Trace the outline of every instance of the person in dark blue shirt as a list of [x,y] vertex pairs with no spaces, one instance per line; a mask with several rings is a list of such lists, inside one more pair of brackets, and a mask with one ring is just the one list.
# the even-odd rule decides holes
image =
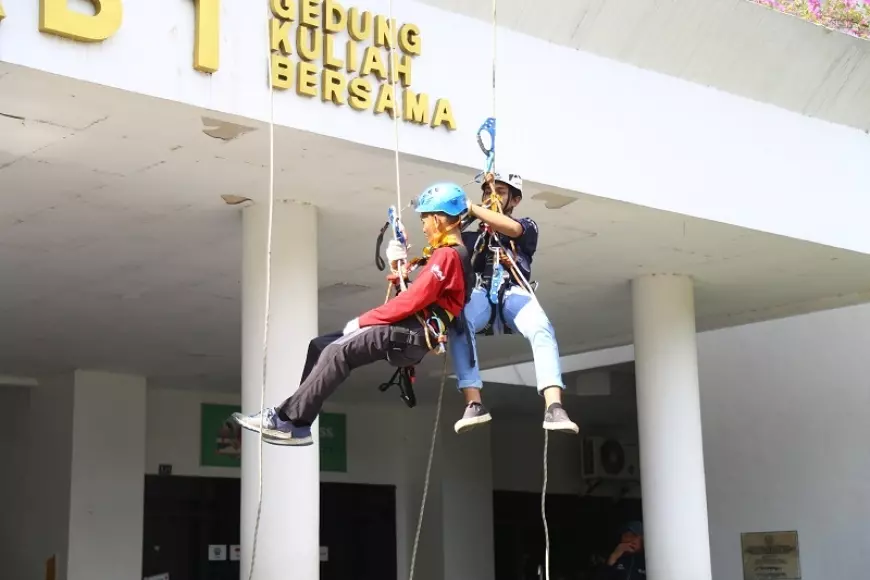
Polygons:
[[[522,200],[522,178],[514,173],[504,176],[495,173],[494,197],[488,183],[483,183],[482,200],[501,204],[501,212],[469,202],[469,216],[480,220],[481,225],[477,232],[463,232],[463,244],[472,251],[472,266],[477,276],[477,283],[464,312],[470,331],[463,334],[451,333],[448,344],[458,381],[458,387],[465,395],[466,407],[463,417],[455,424],[455,432],[461,433],[490,421],[491,417],[481,400],[482,381],[476,357],[462,356],[470,346],[476,352],[475,334],[487,335],[521,333],[530,343],[533,354],[538,392],[543,395],[545,404],[544,429],[576,434],[579,430],[562,406],[562,392],[565,387],[562,379],[559,350],[552,324],[536,299],[525,287],[530,280],[533,257],[537,249],[539,232],[537,223],[529,217],[517,218],[512,214]],[[504,255],[508,250],[522,279],[514,272],[513,264]]]
[[637,521],[627,523],[622,529],[620,542],[610,555],[605,563],[598,571],[595,580],[645,580],[647,576],[645,562],[643,524]]

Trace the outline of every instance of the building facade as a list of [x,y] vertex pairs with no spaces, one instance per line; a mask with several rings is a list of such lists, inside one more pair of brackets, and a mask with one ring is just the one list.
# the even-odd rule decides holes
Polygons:
[[[0,364],[9,419],[2,438],[16,476],[6,479],[4,533],[13,578],[115,578],[160,577],[159,557],[172,549],[151,539],[148,486],[166,476],[239,479],[237,536],[199,538],[212,574],[260,578],[331,578],[340,559],[323,540],[350,513],[326,508],[354,500],[326,484],[387,486],[390,526],[366,551],[394,554],[396,578],[409,576],[423,487],[428,501],[415,562],[417,578],[495,578],[507,542],[499,533],[499,493],[541,493],[543,441],[528,344],[519,337],[482,338],[478,349],[495,418],[491,429],[458,438],[449,427],[462,406],[449,376],[429,486],[424,479],[442,370],[439,360],[422,365],[417,408],[406,409],[391,392],[380,394],[381,366],[357,372],[327,409],[316,445],[302,450],[264,448],[261,463],[256,438],[243,438],[242,461],[211,420],[215,404],[249,411],[288,396],[298,379],[309,340],[383,301],[383,274],[373,267],[372,245],[391,204],[402,210],[430,182],[452,180],[476,197],[485,160],[477,141],[482,122],[496,118],[496,169],[523,174],[526,184],[522,209],[542,230],[535,267],[540,299],[557,328],[569,409],[580,418],[581,437],[549,437],[549,492],[555,496],[643,498],[647,575],[654,580],[764,577],[747,548],[756,533],[798,532],[785,566],[787,577],[856,576],[863,567],[859,552],[840,548],[868,538],[863,528],[870,506],[862,490],[870,465],[861,452],[870,404],[865,377],[870,271],[866,167],[870,152],[870,49],[865,41],[828,32],[746,1],[627,8],[615,2],[554,3],[543,8],[503,2],[494,28],[488,7],[462,3],[365,0],[355,3],[273,0],[256,7],[214,0],[133,2],[43,0],[26,5],[0,0],[0,240],[5,296]],[[601,435],[635,442],[643,476],[600,484],[583,467],[583,437]],[[809,55],[798,70],[774,39],[784,38]],[[543,555],[536,543],[527,565],[541,573]],[[269,321],[268,374],[263,373],[266,316]],[[413,248],[423,236],[406,215]],[[571,564],[554,561],[560,575],[572,578]],[[554,556],[571,551],[554,537]]]

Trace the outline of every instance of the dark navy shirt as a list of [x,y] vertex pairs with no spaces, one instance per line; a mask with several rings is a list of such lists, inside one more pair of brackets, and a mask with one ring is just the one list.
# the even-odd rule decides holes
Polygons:
[[[517,252],[516,261],[521,272],[527,281],[531,282],[531,268],[533,257],[538,245],[539,231],[535,220],[527,218],[512,218],[523,226],[523,233],[518,237],[512,239],[504,234],[495,234],[506,249],[511,250],[510,242],[513,241]],[[493,253],[485,247],[473,265],[475,272],[487,277],[491,276]],[[474,252],[475,244],[480,234],[480,230],[473,232],[463,232],[462,237],[464,243],[470,252]],[[493,239],[492,245],[497,245]]]
[[599,570],[595,580],[646,580],[645,554],[641,553],[636,554],[623,554],[613,566],[603,565]]

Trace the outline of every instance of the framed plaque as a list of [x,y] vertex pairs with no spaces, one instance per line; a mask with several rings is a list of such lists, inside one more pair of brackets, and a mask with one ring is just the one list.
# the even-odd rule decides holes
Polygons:
[[744,580],[801,580],[798,538],[798,531],[779,531],[777,532],[754,532],[741,534],[741,542],[744,576]]

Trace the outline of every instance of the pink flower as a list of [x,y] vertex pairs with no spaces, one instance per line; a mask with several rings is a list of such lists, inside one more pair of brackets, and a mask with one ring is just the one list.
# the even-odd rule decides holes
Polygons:
[[821,16],[821,0],[808,0],[808,5],[809,9],[812,13],[817,18]]

